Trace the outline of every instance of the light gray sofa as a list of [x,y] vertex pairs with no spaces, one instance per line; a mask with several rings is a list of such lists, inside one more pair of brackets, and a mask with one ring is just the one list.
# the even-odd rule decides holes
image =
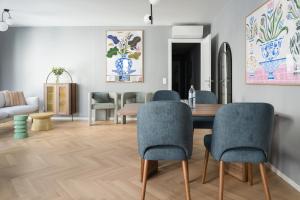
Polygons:
[[39,110],[39,98],[37,97],[27,97],[26,100],[27,105],[22,105],[9,107],[5,107],[5,100],[3,92],[0,91],[0,123],[3,123],[12,120],[13,116],[15,115],[28,114],[36,112],[40,111]]

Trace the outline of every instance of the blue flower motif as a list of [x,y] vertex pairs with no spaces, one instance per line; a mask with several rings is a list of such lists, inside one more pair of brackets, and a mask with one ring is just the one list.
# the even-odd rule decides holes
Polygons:
[[118,44],[120,41],[117,37],[112,35],[108,35],[107,38],[112,40],[114,44]]

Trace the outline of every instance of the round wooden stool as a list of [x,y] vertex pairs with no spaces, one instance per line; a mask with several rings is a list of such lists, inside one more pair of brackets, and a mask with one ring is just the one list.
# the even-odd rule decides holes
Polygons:
[[33,131],[46,131],[52,129],[52,124],[51,117],[55,114],[50,112],[45,112],[43,113],[38,113],[30,114],[30,116],[33,120],[32,126],[31,129]]

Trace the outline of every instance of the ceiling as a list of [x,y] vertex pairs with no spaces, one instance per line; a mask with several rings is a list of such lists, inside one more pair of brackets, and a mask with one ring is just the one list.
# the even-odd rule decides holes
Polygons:
[[[148,0],[0,0],[0,9],[8,8],[12,10],[11,12],[15,26],[135,26],[144,25],[143,19],[144,15],[150,12],[150,8]],[[154,16],[154,25],[169,25],[187,23],[210,23],[213,21],[214,17],[223,7],[228,0],[162,0],[153,8]]]

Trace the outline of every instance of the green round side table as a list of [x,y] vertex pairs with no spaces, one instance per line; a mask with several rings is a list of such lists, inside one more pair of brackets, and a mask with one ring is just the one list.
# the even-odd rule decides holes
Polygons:
[[14,118],[14,138],[17,139],[23,139],[28,137],[27,128],[27,122],[28,116],[26,115],[15,115]]

